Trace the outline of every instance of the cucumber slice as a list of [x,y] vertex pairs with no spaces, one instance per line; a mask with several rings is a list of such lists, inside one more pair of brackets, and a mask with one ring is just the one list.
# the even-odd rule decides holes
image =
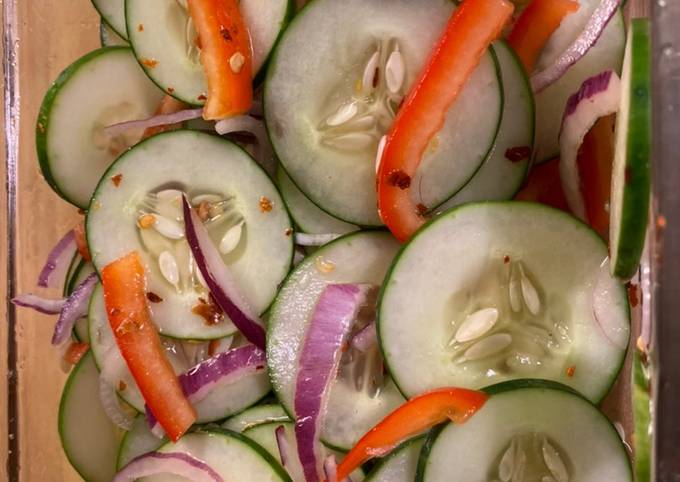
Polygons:
[[598,409],[581,396],[550,384],[520,383],[511,382],[492,388],[493,394],[481,409],[462,425],[447,424],[432,434],[422,453],[417,482],[462,482],[496,480],[511,480],[507,474],[516,478],[512,480],[601,482],[605,481],[632,482],[632,472],[625,447],[614,427]]
[[105,127],[114,123],[147,117],[153,114],[163,94],[141,72],[130,49],[119,47],[107,47],[88,53],[63,71],[45,95],[39,113],[36,131],[36,145],[42,174],[55,192],[67,201],[83,209],[87,208],[92,192],[104,172],[121,151],[139,140],[141,132],[130,130],[113,138],[104,132]]
[[120,37],[125,40],[128,38],[125,20],[125,0],[92,0],[93,5],[101,16],[103,21]]
[[109,419],[99,401],[99,375],[91,353],[86,353],[71,372],[62,393],[59,410],[59,434],[64,451],[70,463],[87,482],[109,482],[116,473],[115,461],[121,434]]
[[[195,131],[177,130],[152,137],[140,143],[120,157],[103,177],[95,192],[86,220],[87,235],[94,265],[99,270],[112,261],[133,250],[139,251],[146,266],[148,290],[161,298],[162,302],[153,304],[154,320],[161,334],[177,338],[200,340],[221,338],[234,333],[233,324],[228,320],[211,324],[191,310],[209,296],[198,275],[187,244],[183,238],[183,224],[179,194],[169,189],[186,191],[193,204],[198,204],[198,196],[207,196],[212,214],[208,226],[217,246],[227,233],[242,220],[242,234],[235,249],[223,256],[247,298],[258,313],[264,312],[275,296],[279,285],[289,271],[293,250],[292,229],[286,208],[275,186],[257,163],[244,151],[236,145],[219,137]],[[164,235],[152,227],[140,228],[137,223],[149,212],[156,218],[170,223],[182,238],[174,241],[172,231],[163,230]],[[180,279],[176,285],[171,284],[172,276],[162,275],[159,260],[177,264]],[[115,177],[121,181],[117,184],[111,181]]]
[[420,453],[425,440],[424,436],[411,439],[403,443],[389,454],[380,460],[374,468],[369,473],[365,480],[367,482],[411,482],[415,480]]
[[[215,428],[208,430],[203,430],[185,435],[176,443],[168,442],[157,450],[161,452],[177,452],[186,453],[203,461],[216,471],[226,481],[253,482],[293,482],[281,466],[267,451],[251,440],[237,433]],[[139,482],[179,482],[187,479],[166,474],[157,476],[140,478]]]
[[[611,20],[594,46],[556,82],[535,96],[536,104],[537,131],[535,159],[540,163],[558,157],[560,152],[558,139],[563,116],[569,96],[578,91],[584,80],[605,70],[610,69],[620,73],[626,37],[623,14],[620,10]],[[537,64],[538,69],[548,66],[570,45],[583,30],[594,9],[600,4],[600,0],[579,0],[580,6],[578,11],[567,16],[546,46]]]
[[290,419],[282,407],[277,404],[268,404],[253,407],[233,416],[225,421],[222,425],[223,428],[241,433],[250,428],[263,424],[277,422],[289,422]]
[[653,428],[651,417],[651,413],[653,406],[651,402],[649,377],[646,372],[646,368],[642,360],[642,355],[636,350],[633,355],[632,384],[632,402],[633,408],[634,430],[633,440],[635,477],[636,482],[648,482],[652,481],[651,450]]
[[535,110],[533,94],[525,71],[514,52],[507,43],[500,41],[493,44],[493,48],[497,56],[501,71],[504,105],[500,129],[493,148],[477,173],[464,187],[437,209],[440,211],[469,202],[491,200],[501,200],[512,199],[520,188],[526,176],[534,143],[535,119]]
[[95,271],[93,264],[82,259],[81,259],[77,266],[74,270],[73,274],[66,288],[66,296],[70,295],[80,283],[82,283],[89,275]]
[[79,268],[83,260],[79,253],[76,251],[72,258],[66,273],[64,280],[62,294],[65,298],[70,293],[69,288],[70,282],[73,276],[75,271]]
[[[284,168],[292,180],[311,201],[335,217],[357,225],[374,226],[381,224],[376,208],[375,177],[375,160],[379,140],[389,126],[404,95],[421,70],[452,12],[455,3],[445,0],[393,0],[388,5],[382,0],[316,0],[299,13],[284,34],[274,53],[264,88],[265,119],[273,146]],[[413,182],[416,201],[432,208],[437,206],[457,192],[477,171],[490,149],[498,131],[502,107],[502,95],[497,67],[493,53],[488,51],[447,116],[446,123],[431,145]],[[384,68],[392,54],[402,57],[405,65],[405,80],[392,92],[385,83]]]
[[[332,283],[369,283],[380,285],[387,270],[399,246],[389,233],[375,231],[352,233],[327,244],[299,264],[285,282],[272,308],[268,326],[267,341],[267,355],[272,385],[279,401],[289,414],[293,414],[297,361],[308,325],[318,298],[326,285]],[[404,402],[391,380],[387,379],[378,396],[373,397],[368,389],[357,389],[353,377],[341,369],[341,374],[329,391],[327,411],[321,433],[322,440],[333,447],[343,450],[349,450],[361,436],[392,410]]]
[[103,20],[100,23],[100,42],[102,47],[113,46],[130,46],[126,39],[122,38],[116,31]]
[[539,204],[509,201],[468,204],[449,211],[423,227],[401,251],[385,281],[379,307],[378,334],[385,359],[392,377],[407,398],[441,386],[479,388],[494,382],[530,377],[559,381],[576,389],[595,402],[602,399],[619,373],[626,351],[630,327],[628,302],[624,286],[608,273],[607,248],[599,236],[587,226],[564,212]]
[[160,439],[153,435],[150,431],[144,414],[139,414],[135,419],[132,427],[130,431],[126,432],[120,444],[116,465],[117,470],[121,469],[133,459],[148,452],[154,451],[167,442],[167,439]]
[[319,208],[304,195],[290,179],[283,169],[279,168],[277,172],[277,182],[282,196],[295,223],[303,232],[313,234],[326,234],[331,233],[340,234],[344,234],[358,230],[358,227],[335,218]]
[[616,124],[616,141],[612,175],[610,226],[611,265],[613,274],[623,279],[630,279],[637,271],[644,246],[645,237],[649,216],[649,207],[651,192],[651,143],[652,129],[651,106],[651,40],[649,19],[632,19],[628,38],[621,83],[623,92]]
[[[140,64],[149,77],[164,91],[182,101],[194,105],[203,105],[206,99],[207,85],[203,69],[199,59],[199,50],[195,47],[196,35],[195,29],[189,23],[189,15],[182,2],[175,0],[126,0],[126,17],[128,36]],[[239,7],[250,33],[253,51],[253,75],[257,76],[267,62],[269,55],[281,32],[286,26],[294,8],[292,0],[241,0]]]

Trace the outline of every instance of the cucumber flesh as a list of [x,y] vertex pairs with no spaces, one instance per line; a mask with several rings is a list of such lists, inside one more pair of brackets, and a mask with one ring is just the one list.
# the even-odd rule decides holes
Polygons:
[[[619,74],[621,68],[626,34],[624,21],[622,12],[618,12],[610,21],[595,45],[557,81],[536,95],[536,147],[535,158],[537,162],[544,162],[559,156],[560,152],[558,138],[564,113],[569,96],[578,91],[584,80],[610,68]],[[539,69],[548,65],[563,52],[582,31],[600,0],[579,0],[580,6],[578,11],[567,16],[546,46],[537,64]]]
[[651,415],[651,411],[654,407],[651,403],[650,388],[650,383],[645,365],[642,360],[642,355],[636,350],[633,356],[632,383],[632,398],[634,425],[634,433],[633,437],[634,447],[635,480],[638,482],[649,482],[652,480],[651,457],[651,446],[652,442],[651,437],[653,430]]
[[[86,221],[88,241],[94,265],[99,272],[105,265],[131,251],[138,251],[146,268],[148,290],[163,300],[153,304],[154,321],[162,335],[185,339],[202,340],[221,338],[231,334],[236,330],[229,319],[212,324],[191,310],[209,298],[184,238],[180,191],[184,192],[195,206],[204,201],[213,214],[207,226],[216,245],[242,221],[240,237],[235,249],[222,256],[245,295],[256,312],[263,313],[275,297],[279,284],[287,274],[292,260],[293,247],[292,230],[287,210],[276,188],[267,175],[249,155],[235,144],[215,136],[195,131],[178,130],[154,136],[138,144],[120,157],[103,177],[94,194]],[[177,239],[152,227],[142,228],[137,224],[148,215],[153,219],[163,219],[177,229],[181,238]],[[160,270],[163,260],[175,263],[180,274],[176,285]],[[110,179],[120,175],[120,182],[117,186]]]
[[633,478],[626,449],[615,428],[597,408],[575,393],[547,385],[543,387],[519,384],[515,389],[511,381],[503,391],[493,394],[481,409],[462,425],[446,424],[443,429],[434,433],[422,453],[418,482],[462,482],[496,480],[510,480],[505,474],[522,470],[523,477],[516,480],[570,480],[582,482],[632,482]]
[[[379,140],[389,127],[402,99],[418,76],[455,6],[448,0],[397,0],[387,3],[383,0],[316,0],[298,14],[282,37],[273,54],[264,89],[265,119],[273,146],[284,168],[297,187],[314,203],[333,216],[353,224],[373,227],[382,224],[378,215],[375,188],[375,162]],[[412,182],[414,201],[433,208],[445,201],[469,181],[484,160],[497,134],[502,110],[502,95],[496,62],[490,50],[481,61],[447,115],[445,124],[431,144]],[[384,71],[391,56],[398,51],[405,63],[405,80],[393,94],[386,84]],[[346,122],[347,114],[335,115],[356,108],[356,113]],[[379,73],[371,76],[374,59]],[[420,35],[412,35],[415,28]]]
[[[349,234],[325,245],[297,266],[283,285],[271,310],[268,326],[267,341],[267,356],[272,385],[279,401],[289,414],[293,414],[297,369],[297,361],[313,310],[324,287],[330,283],[370,283],[377,286],[381,284],[384,276],[399,246],[389,233],[374,231]],[[357,386],[356,375],[352,375],[351,365],[341,363],[340,375],[329,391],[327,408],[321,432],[321,438],[324,443],[338,449],[348,450],[371,428],[395,408],[403,403],[403,399],[391,380],[387,377],[377,397],[372,386]],[[378,368],[378,352],[369,357],[366,368]]]
[[303,232],[313,234],[326,234],[330,233],[339,234],[345,234],[360,229],[356,226],[345,222],[334,217],[322,210],[308,199],[297,187],[290,179],[283,169],[279,168],[277,172],[277,182],[282,196],[295,223]]
[[92,0],[93,5],[101,16],[103,21],[120,37],[125,40],[127,40],[127,33],[125,19],[125,0]]
[[421,229],[401,251],[384,283],[378,314],[378,333],[385,360],[393,378],[406,397],[410,397],[441,386],[480,388],[494,382],[531,377],[558,381],[574,388],[596,403],[604,397],[620,371],[629,339],[630,319],[627,296],[623,285],[608,273],[606,246],[598,235],[587,226],[566,213],[538,204],[509,201],[468,204],[446,212]]
[[59,433],[63,449],[70,463],[87,482],[110,482],[116,472],[116,456],[121,435],[120,430],[114,426],[102,408],[99,397],[99,375],[92,354],[87,352],[73,369],[67,381],[62,394],[59,410]]
[[113,46],[130,46],[126,39],[123,38],[119,35],[116,32],[110,25],[103,20],[100,23],[100,42],[102,47]]
[[289,422],[290,419],[283,408],[279,405],[274,404],[270,405],[261,405],[249,408],[240,413],[233,416],[225,421],[222,425],[223,428],[241,433],[256,426],[267,423],[280,422]]
[[45,95],[38,118],[36,133],[36,143],[41,171],[49,184],[62,198],[82,209],[86,209],[95,186],[114,159],[125,149],[139,140],[142,132],[138,130],[130,130],[113,137],[105,133],[105,127],[118,122],[149,117],[153,114],[162,96],[161,92],[141,72],[130,49],[121,47],[107,47],[88,53],[64,70]]
[[[226,481],[253,482],[293,482],[281,466],[267,451],[251,440],[237,433],[219,429],[211,429],[187,434],[175,443],[168,442],[157,450],[161,452],[175,452],[186,453],[206,463],[212,468]],[[165,475],[141,478],[139,482],[179,482],[187,480],[177,476]]]
[[628,38],[621,83],[622,87],[621,103],[616,123],[616,140],[612,175],[610,217],[610,243],[613,274],[623,279],[630,279],[637,271],[643,251],[648,222],[651,191],[651,143],[652,129],[651,106],[651,41],[649,19],[632,19]]
[[514,52],[507,43],[500,41],[493,44],[501,71],[504,104],[500,128],[493,147],[489,155],[473,178],[456,194],[436,210],[440,212],[468,202],[492,200],[504,200],[513,198],[521,186],[526,176],[534,145],[535,110],[533,94],[525,71]]
[[167,442],[167,439],[159,439],[149,430],[147,421],[144,414],[138,414],[134,421],[131,430],[125,433],[119,448],[116,466],[119,471],[133,459],[141,455],[154,451]]
[[425,441],[425,437],[418,437],[409,440],[403,443],[389,454],[383,458],[379,460],[375,467],[369,473],[365,480],[367,482],[411,482],[415,480],[420,453]]

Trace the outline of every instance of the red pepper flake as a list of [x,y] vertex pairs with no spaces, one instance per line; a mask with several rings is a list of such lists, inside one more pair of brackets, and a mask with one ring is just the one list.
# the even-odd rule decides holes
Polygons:
[[403,190],[408,189],[411,184],[411,177],[402,170],[395,170],[389,173],[387,183],[393,186],[398,187]]
[[232,36],[228,29],[226,28],[222,28],[220,31],[220,35],[222,36],[224,40],[228,42],[232,41]]
[[508,264],[510,261],[510,256],[506,255],[503,258],[503,260],[504,264]]
[[273,207],[273,202],[272,204],[271,200],[264,196],[261,196],[259,202],[259,207],[261,212],[268,212],[272,211]]
[[197,97],[197,100],[202,101],[208,100],[207,99],[207,98],[205,94],[202,94]]
[[630,304],[633,308],[637,307],[640,303],[639,290],[639,286],[635,284],[629,282],[626,286],[627,286],[628,299]]
[[571,378],[574,376],[575,372],[575,366],[571,366],[567,368],[566,373],[569,378]]
[[123,175],[119,173],[111,177],[111,179],[115,187],[119,187],[120,183],[121,184],[123,177]]
[[665,229],[667,225],[667,220],[665,216],[660,214],[659,216],[658,214],[656,221],[656,225],[658,229]]
[[374,75],[372,81],[372,86],[373,88],[377,88],[380,78],[380,71],[379,67],[376,67]]
[[63,359],[68,363],[73,365],[77,364],[80,359],[86,354],[89,349],[89,344],[87,343],[72,342],[67,349],[64,355]]
[[172,87],[167,87],[167,91],[170,95],[171,94],[176,90]]
[[126,390],[127,386],[127,385],[123,380],[119,380],[118,387],[118,391],[122,391]]
[[205,321],[207,325],[214,325],[220,323],[224,317],[222,310],[212,299],[212,296],[209,300],[199,297],[198,302],[192,309],[192,313],[202,317]]
[[422,203],[418,203],[416,206],[416,210],[417,214],[421,216],[425,216],[427,214],[428,210],[427,206],[426,206]]
[[143,65],[149,68],[155,68],[158,64],[159,63],[157,60],[153,59],[146,58],[141,61]]
[[139,32],[143,32],[144,31],[144,27],[142,23],[138,24],[137,29]]
[[147,300],[153,303],[159,303],[163,301],[163,299],[158,295],[152,292],[147,292],[146,294]]
[[516,163],[529,158],[531,154],[531,148],[528,146],[519,146],[517,147],[510,148],[506,150],[505,155],[506,159],[514,163]]
[[287,228],[285,231],[285,236],[290,237],[293,233],[293,229],[291,228]]
[[78,214],[82,215],[86,215],[87,211],[81,208],[78,208],[77,213],[78,211]]
[[197,207],[196,211],[199,218],[204,222],[210,218],[210,205],[211,204],[206,201],[202,201]]
[[220,344],[220,340],[211,340],[208,346],[208,355],[212,357],[213,356],[214,356]]

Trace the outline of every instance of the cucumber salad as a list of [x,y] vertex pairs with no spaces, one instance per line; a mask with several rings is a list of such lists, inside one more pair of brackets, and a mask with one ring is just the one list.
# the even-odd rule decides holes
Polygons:
[[[648,444],[636,439],[636,458],[600,405],[620,375],[632,335],[630,281],[638,278],[650,207],[650,33],[647,19],[625,17],[620,0],[311,0],[303,7],[290,0],[92,0],[101,18],[101,47],[68,66],[47,91],[37,121],[36,140],[40,170],[51,188],[83,216],[51,250],[37,283],[40,288],[61,288],[61,297],[23,293],[12,301],[57,318],[52,341],[71,368],[59,406],[58,428],[65,456],[84,480],[93,482],[146,480],[224,481],[629,482],[648,460]],[[635,400],[645,400],[645,341],[636,344]]]

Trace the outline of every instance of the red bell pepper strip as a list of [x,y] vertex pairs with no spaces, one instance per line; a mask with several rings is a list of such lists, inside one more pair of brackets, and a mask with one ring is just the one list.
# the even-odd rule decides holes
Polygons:
[[73,229],[77,248],[78,252],[82,258],[86,261],[91,261],[91,257],[87,241],[85,230],[85,226],[84,221],[79,221]]
[[185,396],[173,369],[165,356],[157,330],[151,319],[146,296],[146,280],[144,268],[137,253],[133,252],[105,266],[101,273],[107,314],[119,349],[139,388],[147,405],[172,441],[176,441],[190,428],[196,418],[196,412]]
[[507,39],[508,43],[512,46],[527,71],[532,72],[539,55],[547,42],[566,16],[578,10],[580,4],[572,0],[533,0],[520,15]]
[[570,212],[562,186],[559,170],[559,159],[557,158],[533,167],[524,186],[515,197],[516,200],[535,202],[545,204],[567,212]]
[[[162,99],[157,108],[154,115],[172,114],[188,108],[189,106],[169,95],[165,95]],[[175,124],[169,124],[146,128],[141,139],[145,139],[159,133],[177,129],[181,126],[180,122]]]
[[423,71],[402,106],[388,134],[377,177],[378,205],[382,220],[400,241],[405,241],[425,222],[423,211],[411,200],[410,189],[411,181],[431,140],[444,125],[446,113],[457,98],[462,88],[491,42],[498,37],[513,11],[513,5],[506,0],[466,0],[454,12]]
[[251,109],[253,95],[252,82],[252,51],[249,32],[239,10],[237,0],[188,0],[189,12],[198,33],[198,38],[201,48],[200,57],[206,76],[208,87],[207,99],[203,116],[206,120],[215,120],[246,113]]
[[432,391],[416,397],[408,401],[386,417],[382,421],[363,436],[355,446],[344,458],[338,467],[337,480],[341,481],[348,477],[350,473],[371,458],[384,456],[402,442],[448,419],[455,423],[463,423],[483,406],[488,398],[488,394],[478,391],[455,388],[445,388]]
[[588,222],[605,240],[609,237],[609,223],[610,215],[608,211],[608,206],[610,202],[612,168],[614,153],[614,114],[599,119],[584,138],[577,159],[582,195],[585,202],[586,214]]
[[63,357],[64,361],[69,364],[73,365],[77,364],[80,359],[86,354],[89,349],[89,343],[72,342],[67,349]]

